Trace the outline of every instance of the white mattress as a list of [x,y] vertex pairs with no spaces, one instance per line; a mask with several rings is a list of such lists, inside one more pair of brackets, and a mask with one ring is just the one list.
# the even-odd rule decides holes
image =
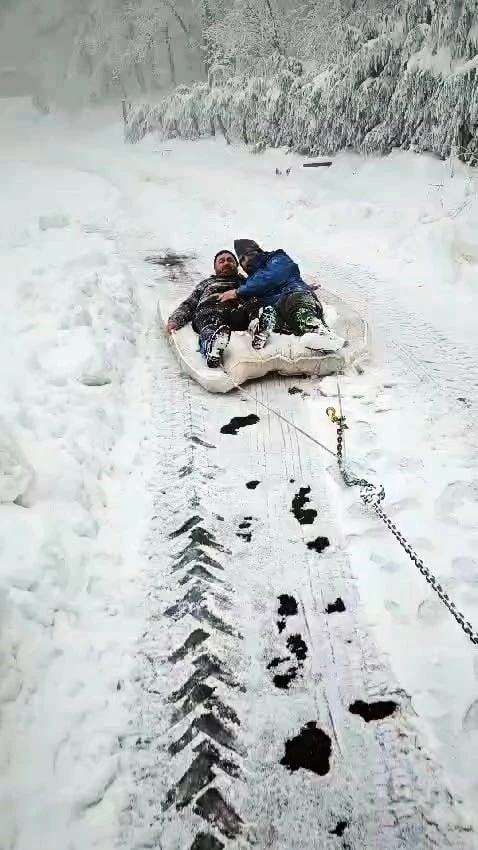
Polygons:
[[[366,355],[369,345],[369,334],[366,322],[348,305],[336,296],[321,289],[319,295],[324,308],[326,322],[341,337],[345,339],[346,345],[340,351],[324,354],[316,353],[305,345],[311,334],[301,337],[273,333],[262,350],[254,350],[251,345],[251,335],[247,332],[233,332],[223,358],[223,368],[210,369],[198,349],[198,337],[190,324],[168,337],[174,348],[182,369],[210,392],[225,393],[250,380],[259,379],[272,372],[288,375],[304,375],[321,377],[339,372]],[[164,328],[169,316],[184,296],[173,298],[168,286],[158,304],[158,313]]]

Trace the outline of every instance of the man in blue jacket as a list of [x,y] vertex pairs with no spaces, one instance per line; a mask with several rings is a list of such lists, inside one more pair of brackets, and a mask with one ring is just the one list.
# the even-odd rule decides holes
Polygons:
[[238,298],[244,299],[254,298],[265,308],[261,323],[269,325],[263,328],[265,342],[270,332],[276,328],[287,331],[299,336],[311,331],[326,330],[322,305],[311,288],[302,280],[298,265],[281,249],[270,252],[264,252],[254,240],[240,239],[234,242],[235,251],[241,265],[248,276],[247,280],[236,289],[227,291],[220,296],[220,300],[224,302]]

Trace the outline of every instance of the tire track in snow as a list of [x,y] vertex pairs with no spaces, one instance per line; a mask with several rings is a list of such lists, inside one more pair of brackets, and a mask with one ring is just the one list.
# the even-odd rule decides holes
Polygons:
[[470,338],[466,346],[418,315],[405,310],[403,302],[372,273],[360,266],[349,263],[339,265],[327,259],[323,264],[325,276],[330,280],[330,286],[349,301],[355,308],[366,314],[371,326],[379,331],[396,364],[395,368],[405,376],[409,387],[421,398],[430,402],[436,415],[437,407],[441,403],[443,413],[455,412],[458,404],[460,412],[469,412],[466,426],[468,434],[475,442],[478,438],[478,430],[476,418],[478,414],[478,345],[473,346]]
[[[151,570],[144,584],[151,610],[143,645],[138,739],[131,756],[136,784],[124,839],[127,848],[161,847],[165,850],[215,850],[222,847],[272,847],[278,850],[379,847],[383,850],[471,847],[439,773],[416,746],[416,732],[409,723],[407,697],[398,690],[358,619],[355,587],[331,513],[326,470],[320,454],[300,440],[295,429],[260,411],[260,421],[231,435],[220,429],[234,417],[257,412],[237,395],[211,396],[181,375],[172,354],[150,340],[153,373],[152,414],[157,436],[157,457],[150,484],[156,503],[149,541]],[[251,391],[305,428],[312,427],[299,408],[300,400],[287,394],[288,381],[278,378],[254,384]],[[292,511],[294,495],[310,486],[310,509],[318,511],[311,524],[301,524]],[[382,720],[365,723],[367,704],[390,699],[398,703],[398,710]],[[320,745],[330,741],[330,754],[314,766],[307,761],[304,743],[310,738]],[[298,601],[296,610],[282,617],[282,596]],[[277,687],[276,674],[288,678],[287,687]],[[312,546],[320,537],[329,539],[330,546]],[[247,487],[249,481],[261,481],[254,491]],[[339,597],[345,610],[332,610]]]
[[[305,847],[392,848],[470,847],[438,772],[415,749],[415,732],[408,723],[406,697],[390,686],[391,678],[356,619],[353,586],[347,562],[326,555],[327,575],[318,574],[313,548],[296,563],[297,529],[284,519],[284,487],[294,475],[294,488],[286,497],[291,500],[298,482],[324,479],[325,472],[316,455],[300,445],[292,428],[263,417],[257,427],[223,439],[238,440],[233,452],[223,450],[212,491],[212,475],[200,463],[179,423],[189,421],[198,445],[216,446],[219,413],[223,425],[239,412],[248,413],[236,399],[207,396],[188,380],[178,379],[179,369],[171,360],[155,355],[155,369],[162,369],[151,400],[162,446],[150,485],[158,498],[151,533],[151,573],[145,585],[152,608],[143,653],[140,731],[131,759],[136,778],[123,846],[175,849],[211,850],[227,846],[259,846],[299,850]],[[241,630],[243,650],[235,649],[238,635],[230,646],[218,628],[213,642],[219,641],[233,677],[227,695],[242,728],[232,766],[223,739],[209,765],[215,775],[190,798],[195,775],[193,741],[208,739],[198,713],[180,738],[174,736],[174,701],[182,684],[171,691],[176,667],[186,661],[197,670],[196,626],[180,644],[165,614],[169,607],[197,605],[199,601],[179,595],[179,585],[171,580],[171,544],[165,545],[166,532],[174,534],[181,527],[167,525],[173,509],[178,520],[192,509],[207,525],[211,542],[218,542],[235,555],[231,578],[232,596],[215,599],[231,616],[223,621]],[[266,668],[277,647],[277,595],[292,579],[300,605],[292,633],[307,637],[308,655],[289,692],[275,688]],[[331,741],[330,770],[319,778],[303,769],[288,771],[288,748],[296,746],[314,723]],[[347,707],[395,695],[401,707],[398,715],[369,727]],[[196,806],[202,794],[215,788],[233,812],[232,821],[239,827],[234,838],[218,829],[218,797],[209,794],[210,808]],[[291,418],[296,407],[285,401],[285,380],[260,384],[256,389]],[[245,542],[239,558],[234,530],[252,513],[251,545]],[[249,501],[241,505],[240,493],[252,497],[245,483],[261,479],[260,502],[254,512]],[[346,610],[332,623],[323,613],[339,595],[346,600]],[[327,491],[323,489],[319,516],[331,522]],[[186,789],[185,805],[176,811],[175,804]],[[185,502],[184,481],[190,485],[189,502]],[[213,669],[202,683],[211,688]],[[224,541],[215,523],[224,523]],[[206,823],[209,815],[217,816],[215,824]],[[204,768],[201,782],[211,777]],[[192,616],[189,608],[182,621]]]
[[174,850],[214,850],[247,832],[230,788],[242,781],[244,749],[237,695],[244,689],[241,679],[241,639],[227,566],[233,556],[234,535],[230,534],[224,543],[224,524],[218,512],[209,508],[207,495],[215,478],[214,445],[204,439],[203,420],[205,409],[201,395],[194,396],[187,380],[180,377],[169,352],[152,358],[152,414],[159,438],[150,486],[154,495],[154,517],[148,542],[150,571],[145,588],[151,608],[141,650],[140,731],[136,740],[135,789],[123,833],[124,844],[130,848],[159,846]]

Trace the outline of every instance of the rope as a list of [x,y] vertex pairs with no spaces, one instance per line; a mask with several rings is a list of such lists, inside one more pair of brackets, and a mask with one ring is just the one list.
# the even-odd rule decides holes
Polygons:
[[311,434],[297,425],[282,414],[276,409],[258,399],[257,397],[250,393],[237,383],[228,371],[223,366],[223,370],[235,388],[246,397],[250,399],[257,404],[264,408],[270,413],[278,418],[282,421],[287,424],[300,434],[304,436],[316,445],[335,458],[337,457],[336,453],[321,442]]
[[[322,443],[310,433],[296,425],[295,423],[288,419],[276,409],[264,402],[260,400],[237,383],[228,370],[222,364],[222,369],[224,373],[228,378],[235,389],[258,405],[259,405],[304,436],[331,456],[335,458],[337,457],[336,453]],[[180,360],[181,360],[181,350],[175,338],[175,334],[170,334],[169,338],[175,348]]]
[[[334,407],[327,407],[326,414],[337,427],[337,452],[332,451],[311,434],[297,425],[286,417],[275,408],[262,401],[239,385],[223,365],[223,371],[233,386],[244,396],[265,409],[333,457],[337,459],[338,467],[344,484],[348,487],[358,486],[360,490],[360,497],[365,506],[370,507],[390,531],[450,613],[466,635],[474,645],[478,645],[478,634],[460,611],[434,575],[419,557],[395,524],[382,508],[381,504],[385,498],[385,490],[382,485],[378,486],[373,484],[364,478],[359,479],[347,469],[345,461],[345,447],[344,430],[348,427],[342,411],[342,401],[339,383],[337,380],[337,389],[339,404],[339,416]],[[171,340],[179,353],[180,350],[172,333]]]
[[342,411],[342,402],[339,381],[337,387],[340,410],[340,416],[336,414],[335,408],[329,407],[326,412],[333,423],[337,425],[337,453],[332,451],[309,433],[285,417],[277,410],[258,399],[235,382],[230,374],[223,366],[223,369],[233,384],[242,394],[263,407],[331,455],[337,459],[339,470],[344,483],[347,487],[360,486],[360,497],[365,505],[370,507],[390,531],[458,624],[474,645],[478,645],[478,632],[475,632],[471,624],[457,608],[455,604],[431,571],[413,549],[395,524],[382,508],[381,504],[385,498],[385,490],[382,485],[378,486],[371,483],[365,478],[359,479],[347,470],[345,463],[345,448],[344,431],[347,427]]
[[[474,645],[478,645],[478,632],[475,632],[471,624],[458,609],[432,572],[426,566],[391,519],[382,508],[381,504],[385,498],[385,490],[382,485],[378,486],[373,484],[366,479],[359,479],[347,469],[345,461],[345,447],[344,430],[348,427],[342,411],[342,401],[339,383],[337,380],[337,388],[340,412],[338,416],[334,407],[327,407],[326,414],[333,424],[337,425],[337,452],[332,451],[311,434],[297,425],[286,417],[275,408],[260,400],[237,383],[223,364],[222,369],[234,387],[244,396],[265,409],[333,457],[337,459],[338,467],[344,484],[348,487],[360,486],[360,497],[365,506],[370,507],[392,533],[395,538],[435,592],[463,631]],[[169,337],[179,353],[180,351],[173,334]]]

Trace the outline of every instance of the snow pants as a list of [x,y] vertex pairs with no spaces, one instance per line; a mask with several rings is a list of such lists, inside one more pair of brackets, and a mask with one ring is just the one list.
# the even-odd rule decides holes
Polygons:
[[275,308],[277,315],[277,328],[282,332],[288,332],[300,336],[310,330],[310,319],[317,319],[325,325],[323,308],[319,300],[312,292],[306,291],[296,291],[284,296],[276,303]]

